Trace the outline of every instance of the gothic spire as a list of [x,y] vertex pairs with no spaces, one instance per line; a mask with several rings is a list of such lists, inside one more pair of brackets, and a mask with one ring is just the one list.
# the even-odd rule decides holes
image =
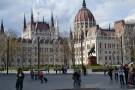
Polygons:
[[4,33],[4,29],[3,20],[2,18],[1,25],[1,31],[0,31],[3,35]]
[[27,29],[26,28],[26,22],[25,13],[24,16],[24,25],[23,30]]
[[111,30],[110,23],[109,25],[109,30]]
[[44,19],[44,15],[43,18],[43,24],[45,22]]
[[32,8],[31,11],[31,23],[34,23],[33,12]]
[[72,31],[70,27],[70,37],[71,41],[73,38]]
[[86,8],[86,4],[85,0],[83,0],[83,5],[82,3],[83,8]]
[[53,12],[51,14],[51,26],[54,27],[54,23]]

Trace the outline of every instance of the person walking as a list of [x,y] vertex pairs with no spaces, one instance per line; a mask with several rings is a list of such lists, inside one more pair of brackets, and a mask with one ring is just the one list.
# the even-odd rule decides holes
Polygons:
[[121,88],[123,88],[125,83],[124,82],[124,73],[123,66],[121,66],[119,70],[119,75]]
[[38,78],[38,71],[36,69],[34,73],[35,80],[39,79]]
[[48,65],[47,69],[48,75],[50,71],[50,67]]
[[115,67],[114,72],[115,77],[115,81],[118,81],[118,69],[119,68]]
[[128,85],[128,81],[129,71],[128,65],[125,65],[123,69],[124,69],[125,79],[126,85]]
[[113,81],[113,70],[111,66],[108,71],[108,75],[109,75],[111,81]]
[[85,77],[87,73],[87,70],[85,66],[83,66],[83,71]]
[[107,68],[105,64],[104,67],[104,74],[106,77]]
[[16,85],[16,90],[23,90],[23,86],[24,74],[21,68],[19,68],[17,72],[17,76]]
[[56,73],[57,75],[58,69],[58,68],[59,67],[55,66],[54,70]]
[[42,71],[40,71],[39,74],[39,78],[41,82],[42,84],[43,82],[44,76]]
[[134,67],[132,63],[131,66],[129,68],[129,75],[128,82],[131,86],[133,83],[133,69]]
[[79,71],[77,72],[76,70],[73,74],[72,79],[74,80],[73,84],[74,88],[80,88],[81,84],[81,76]]
[[33,81],[34,79],[34,72],[32,68],[30,72],[31,78]]

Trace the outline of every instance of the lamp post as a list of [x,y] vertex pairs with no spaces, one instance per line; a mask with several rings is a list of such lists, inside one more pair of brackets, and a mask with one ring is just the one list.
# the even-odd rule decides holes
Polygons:
[[37,40],[38,44],[37,47],[38,45],[38,73],[40,69],[40,44],[39,37],[37,37],[38,42]]
[[7,76],[9,72],[8,73],[9,65],[9,38],[7,38],[7,60],[6,64],[7,68],[6,66],[7,72]]
[[121,42],[121,54],[122,66],[123,64],[123,45],[122,36],[122,34],[120,38]]
[[83,63],[83,40],[84,38],[83,31],[81,31],[81,59],[82,71],[83,71],[84,64]]

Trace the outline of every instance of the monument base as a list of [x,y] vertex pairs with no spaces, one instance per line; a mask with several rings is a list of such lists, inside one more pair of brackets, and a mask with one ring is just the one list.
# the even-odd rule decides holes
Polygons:
[[97,57],[95,56],[89,56],[88,59],[88,64],[91,65],[96,65],[97,63]]

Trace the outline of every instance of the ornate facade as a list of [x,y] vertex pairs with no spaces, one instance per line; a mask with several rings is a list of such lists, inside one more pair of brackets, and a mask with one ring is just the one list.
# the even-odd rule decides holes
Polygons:
[[[88,53],[93,46],[95,49],[95,53],[92,55],[97,57],[97,64],[116,64],[116,65],[124,63],[128,63],[132,60],[129,60],[130,58],[127,60],[125,60],[124,55],[124,47],[122,46],[125,41],[120,37],[126,34],[122,33],[121,32],[126,30],[125,26],[133,26],[134,28],[134,25],[130,24],[131,25],[124,24],[124,27],[121,21],[119,24],[116,20],[114,27],[115,28],[110,28],[110,24],[108,28],[104,28],[98,27],[100,26],[96,24],[96,21],[93,15],[89,9],[87,8],[85,0],[83,0],[82,8],[79,11],[75,17],[74,25],[74,29],[72,32],[73,37],[72,41],[74,42],[74,46],[73,44],[75,51],[74,49],[75,63],[78,64],[82,64],[82,56],[83,58],[83,63],[85,64],[89,64],[88,55]],[[83,49],[81,51],[81,41],[82,43],[82,47]],[[127,31],[129,31],[128,29]],[[133,31],[133,28],[132,29]]]

